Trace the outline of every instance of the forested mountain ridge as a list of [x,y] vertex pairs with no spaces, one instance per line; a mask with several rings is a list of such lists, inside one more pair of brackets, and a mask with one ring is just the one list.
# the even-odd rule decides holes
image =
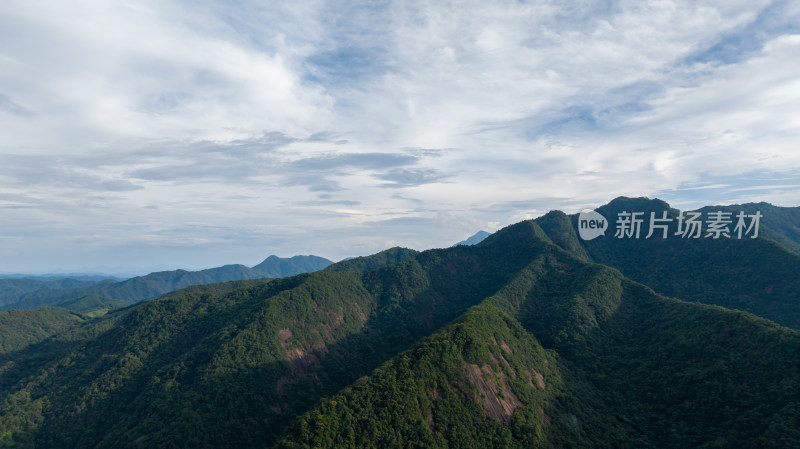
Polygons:
[[370,271],[400,262],[411,257],[416,256],[419,252],[412,249],[398,247],[394,247],[369,256],[362,256],[344,260],[326,267],[324,271],[354,271],[365,272]]
[[[700,238],[681,238],[677,233],[679,211],[671,208],[664,201],[621,197],[596,210],[610,221],[605,235],[591,240],[582,240],[578,234],[578,214],[569,216],[559,211],[553,211],[535,220],[558,246],[585,260],[604,264],[620,269],[625,276],[649,286],[664,295],[747,311],[793,328],[800,327],[800,254],[787,248],[780,241],[797,238],[790,230],[794,227],[800,228],[800,208],[783,208],[762,204],[749,204],[738,206],[716,206],[700,209],[704,219],[709,211],[729,211],[733,218],[740,210],[752,215],[759,209],[762,215],[758,238],[739,238],[732,232],[730,238],[704,238],[708,231],[704,225]],[[643,222],[639,238],[615,238],[615,223],[619,214],[626,211],[643,212]],[[648,239],[651,211],[659,218],[665,213],[670,220],[666,239],[659,229]],[[774,231],[769,224],[782,231]]]
[[[490,294],[527,261],[527,253],[518,251],[514,257],[502,248],[488,247],[478,251],[464,247],[452,250],[429,251],[393,266],[366,273],[352,272],[317,273],[279,280],[194,287],[136,307],[112,330],[76,349],[51,365],[31,368],[63,373],[36,381],[7,396],[5,408],[32,389],[51,391],[40,399],[44,402],[75,405],[54,421],[40,414],[10,413],[0,416],[0,428],[27,429],[10,433],[18,443],[65,446],[75,437],[69,429],[97,428],[101,435],[83,432],[80,445],[114,445],[127,434],[192,445],[185,434],[162,426],[181,422],[183,403],[193,404],[192,410],[202,410],[210,395],[217,394],[213,415],[202,416],[211,444],[244,445],[277,438],[280,427],[323,395],[333,393]],[[153,419],[142,422],[125,417],[145,411]],[[220,407],[237,413],[219,422]],[[258,416],[270,425],[254,424],[246,416]],[[143,396],[140,389],[152,383],[154,378],[160,379]],[[196,427],[185,422],[187,432]],[[497,259],[497,264],[479,263]],[[530,245],[544,245],[532,239]],[[169,384],[169,395],[162,387]]]
[[[798,357],[800,334],[746,314],[664,298],[612,271],[590,269],[571,301],[541,303],[537,300],[576,282],[570,276],[548,286],[538,286],[537,275],[553,276],[536,265],[498,294],[469,310],[463,317],[398,356],[292,423],[279,447],[321,447],[340,448],[408,446],[437,447],[597,447],[634,448],[737,447],[795,447],[800,434],[797,417]],[[551,335],[539,340],[534,335]]]
[[336,269],[275,280],[242,281],[191,287],[96,321],[71,338],[56,336],[0,359],[0,446],[31,447],[648,447],[791,447],[800,437],[800,333],[743,312],[665,298],[609,267],[590,263],[558,247],[541,226],[529,220],[498,231],[480,244],[418,253],[397,249]]

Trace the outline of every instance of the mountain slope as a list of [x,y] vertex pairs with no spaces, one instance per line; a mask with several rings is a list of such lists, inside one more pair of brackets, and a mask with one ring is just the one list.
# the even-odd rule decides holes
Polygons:
[[8,311],[0,312],[0,355],[20,350],[28,346],[39,342],[55,334],[71,328],[86,319],[64,310],[41,310],[29,311]]
[[85,297],[59,304],[51,307],[32,310],[14,310],[0,312],[0,354],[8,353],[21,350],[29,346],[40,342],[52,336],[78,327],[94,318],[102,316],[110,312],[131,305],[125,301],[104,299],[93,294]]
[[325,399],[311,411],[293,423],[279,447],[289,448],[308,447],[365,448],[402,447],[518,447],[543,443],[551,419],[544,411],[563,387],[554,353],[547,351],[511,317],[491,306],[478,306],[444,329],[434,334],[329,399]]
[[599,266],[576,264],[574,259],[555,254],[534,263],[497,294],[475,307],[454,323],[400,355],[292,423],[280,447],[608,447],[627,448],[744,447],[790,447],[800,439],[798,416],[800,381],[800,334],[745,313],[663,298],[643,286],[624,279],[617,271]]

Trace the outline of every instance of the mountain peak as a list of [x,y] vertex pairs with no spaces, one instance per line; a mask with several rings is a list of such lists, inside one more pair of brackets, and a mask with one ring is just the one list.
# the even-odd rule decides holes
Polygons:
[[620,211],[625,210],[648,211],[668,211],[672,209],[668,203],[658,198],[638,197],[627,197],[621,196],[614,199],[605,205],[597,209],[599,210]]
[[324,258],[312,255],[300,255],[289,258],[282,258],[275,255],[270,255],[261,263],[253,267],[253,269],[260,272],[266,277],[278,278],[296,275],[301,273],[317,271],[325,268],[334,262]]
[[470,237],[451,246],[467,245],[468,246],[478,244],[490,235],[491,233],[481,230],[476,233]]

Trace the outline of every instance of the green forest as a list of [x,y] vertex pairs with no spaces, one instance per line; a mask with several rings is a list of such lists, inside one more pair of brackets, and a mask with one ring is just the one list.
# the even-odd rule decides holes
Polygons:
[[[363,448],[800,448],[800,254],[781,241],[799,242],[786,223],[799,217],[791,209],[773,223],[764,220],[765,237],[749,240],[582,240],[576,235],[575,218],[557,211],[501,229],[478,244],[419,252],[397,248],[331,265],[321,271],[271,279],[250,279],[191,286],[136,305],[93,295],[41,309],[0,312],[0,447],[29,448]],[[598,210],[609,214],[626,209],[676,212],[661,201],[621,198]]]

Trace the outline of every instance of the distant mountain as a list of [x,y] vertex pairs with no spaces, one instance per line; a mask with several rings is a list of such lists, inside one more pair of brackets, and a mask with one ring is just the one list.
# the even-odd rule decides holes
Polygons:
[[[570,216],[554,212],[546,220],[521,222],[494,233],[478,245],[414,252],[399,248],[333,265],[326,270],[273,280],[251,280],[194,286],[94,319],[0,357],[0,447],[235,447],[326,448],[397,447],[622,448],[639,449],[796,447],[800,437],[800,332],[749,313],[665,297],[610,266],[588,261],[602,256],[630,268],[639,250],[643,269],[659,270],[658,257],[672,270],[679,268],[671,250],[686,258],[690,268],[705,267],[698,275],[707,298],[723,298],[724,280],[746,274],[754,288],[793,289],[798,272],[778,271],[771,259],[790,264],[795,254],[767,238],[719,244],[697,242],[697,249],[640,243],[627,248],[608,238],[574,242]],[[610,209],[637,207],[664,208],[664,203],[620,201]],[[763,262],[745,274],[739,256]],[[560,246],[586,251],[576,255]],[[688,282],[687,275],[676,273],[680,282]]]
[[459,242],[453,245],[454,246],[465,245],[469,246],[470,245],[474,245],[479,243],[492,234],[485,231],[481,230],[467,239]]
[[252,268],[242,265],[230,265],[198,271],[177,270],[152,273],[122,281],[84,282],[65,280],[48,282],[12,279],[0,280],[0,286],[7,284],[17,288],[8,287],[3,293],[6,297],[5,302],[0,304],[0,310],[13,310],[30,309],[77,299],[89,295],[97,295],[104,298],[135,302],[152,299],[172,291],[193,285],[201,285],[239,280],[289,276],[305,272],[316,271],[330,265],[332,261],[316,256],[297,256],[290,258],[281,258],[271,255],[262,263]]
[[80,273],[65,273],[61,274],[43,274],[39,275],[23,274],[0,274],[0,279],[25,279],[43,281],[58,281],[62,280],[91,281],[97,282],[107,280],[120,281],[126,279],[116,276],[102,274]]
[[261,273],[262,277],[279,278],[286,277],[308,272],[312,272],[321,270],[334,263],[327,259],[320,257],[311,255],[307,256],[296,256],[289,258],[282,258],[272,255],[261,263],[252,268]]
[[64,279],[48,280],[20,278],[8,278],[4,279],[0,279],[0,309],[3,306],[16,303],[29,297],[33,292],[42,291],[50,292],[51,295],[57,295],[64,292],[89,287],[99,283],[96,281],[77,280],[68,278]]

